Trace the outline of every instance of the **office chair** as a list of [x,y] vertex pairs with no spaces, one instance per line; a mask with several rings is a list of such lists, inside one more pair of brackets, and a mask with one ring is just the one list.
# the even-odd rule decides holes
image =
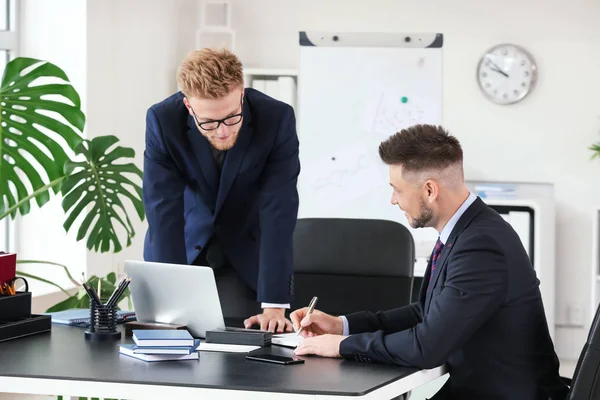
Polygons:
[[572,380],[565,379],[571,388],[566,400],[595,400],[600,399],[600,304],[596,312],[588,337],[587,341],[582,350]]
[[412,235],[403,224],[387,220],[328,218],[306,218],[298,220],[294,236],[294,298],[291,310],[307,306],[314,295],[319,298],[316,309],[335,315],[339,315],[365,310],[374,312],[410,304],[414,277],[415,247]]

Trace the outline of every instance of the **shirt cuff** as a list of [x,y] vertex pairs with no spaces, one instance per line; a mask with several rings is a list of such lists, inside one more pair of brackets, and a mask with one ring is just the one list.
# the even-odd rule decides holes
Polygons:
[[340,316],[341,320],[342,318],[343,326],[343,331],[342,335],[344,336],[348,336],[349,334],[349,324],[347,318],[344,316]]
[[268,303],[264,303],[264,301],[261,305],[261,308],[283,308],[288,309],[290,308],[290,304],[286,304]]

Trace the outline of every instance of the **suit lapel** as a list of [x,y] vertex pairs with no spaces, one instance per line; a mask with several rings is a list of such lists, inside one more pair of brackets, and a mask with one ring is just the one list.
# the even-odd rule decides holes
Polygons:
[[245,100],[243,107],[243,117],[242,126],[240,130],[235,144],[227,153],[224,163],[220,181],[215,214],[215,219],[220,211],[238,171],[241,164],[246,154],[252,138],[253,132],[251,121],[251,116],[248,103]]
[[[194,121],[193,117],[189,114],[188,119],[188,124],[189,128],[188,133],[188,137],[190,141],[192,151],[196,159],[198,168],[201,172],[209,189],[206,193],[211,200],[211,204],[215,204],[217,196],[218,184],[219,186],[217,167],[214,160],[211,149],[211,146],[207,139],[200,133]],[[202,188],[207,186],[201,185]]]
[[[485,207],[485,203],[478,197],[465,211],[457,222],[444,246],[436,265],[436,269],[430,283],[430,285],[425,295],[425,313],[429,311],[429,306],[432,300],[432,296],[433,290],[436,286],[443,270],[446,266],[447,259],[450,254],[459,235],[471,222],[475,216],[479,214],[481,210]],[[431,262],[428,266],[428,270],[431,274]],[[429,279],[429,276],[426,271],[427,279]]]

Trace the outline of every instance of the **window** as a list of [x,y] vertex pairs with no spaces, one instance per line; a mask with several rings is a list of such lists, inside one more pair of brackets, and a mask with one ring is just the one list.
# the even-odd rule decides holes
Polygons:
[[[18,46],[17,18],[18,13],[16,0],[0,0],[0,76],[2,76],[7,63],[16,56]],[[0,251],[16,251],[14,243],[15,236],[14,233],[15,227],[13,221],[6,217],[0,221]],[[1,134],[0,140],[3,140]]]

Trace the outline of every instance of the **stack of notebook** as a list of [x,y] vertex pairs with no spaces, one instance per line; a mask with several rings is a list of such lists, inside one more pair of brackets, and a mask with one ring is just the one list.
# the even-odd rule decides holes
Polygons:
[[187,330],[133,330],[133,339],[136,344],[125,344],[119,345],[119,352],[124,355],[147,361],[164,361],[187,360],[195,360],[199,359],[199,353],[196,351],[200,343],[200,339],[194,339]]

